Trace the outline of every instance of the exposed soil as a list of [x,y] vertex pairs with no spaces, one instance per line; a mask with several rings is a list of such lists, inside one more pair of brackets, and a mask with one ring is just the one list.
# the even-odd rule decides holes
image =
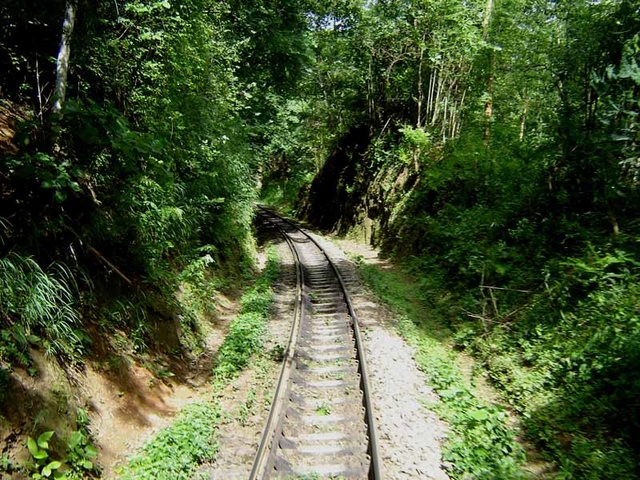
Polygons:
[[29,113],[21,107],[5,99],[0,99],[0,154],[5,155],[14,155],[19,151],[13,140],[16,135],[17,125],[29,118]]
[[[218,314],[214,324],[209,325],[204,340],[204,351],[196,358],[186,358],[157,353],[136,357],[125,350],[85,362],[82,368],[74,369],[62,367],[38,351],[30,352],[35,366],[29,372],[23,369],[14,369],[11,375],[12,390],[0,417],[0,454],[7,457],[14,466],[30,460],[26,447],[26,435],[35,436],[47,430],[54,430],[60,435],[75,430],[79,409],[87,414],[93,442],[99,449],[98,464],[102,467],[103,478],[117,478],[116,468],[123,463],[155,433],[172,422],[176,413],[188,404],[211,396],[210,379],[213,358],[225,335],[226,327],[237,311],[237,304],[222,296],[216,299]],[[54,458],[64,451],[64,439],[53,437],[52,446]],[[2,479],[23,478],[22,473],[0,473]]]

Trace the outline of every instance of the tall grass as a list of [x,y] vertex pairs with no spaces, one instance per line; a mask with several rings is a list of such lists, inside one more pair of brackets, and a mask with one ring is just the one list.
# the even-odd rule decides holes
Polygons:
[[2,334],[3,342],[16,342],[13,346],[24,352],[29,343],[40,344],[48,355],[64,355],[73,356],[81,346],[80,338],[75,328],[79,321],[78,314],[75,305],[77,286],[72,272],[62,263],[53,263],[45,272],[33,258],[11,253],[0,260],[0,313],[3,319],[0,329],[10,334]]

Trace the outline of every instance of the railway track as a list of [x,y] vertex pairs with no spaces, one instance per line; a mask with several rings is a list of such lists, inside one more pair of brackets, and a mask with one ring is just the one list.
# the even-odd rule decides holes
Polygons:
[[275,396],[250,477],[251,480],[320,478],[381,480],[381,476],[377,452],[377,444],[363,348],[356,316],[343,280],[331,259],[314,238],[291,222],[264,208],[259,206],[260,221],[280,231],[288,244],[296,260],[296,304],[290,339]]

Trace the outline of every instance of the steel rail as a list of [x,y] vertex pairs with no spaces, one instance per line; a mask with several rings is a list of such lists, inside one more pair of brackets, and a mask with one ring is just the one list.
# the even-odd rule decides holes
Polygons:
[[292,253],[296,267],[296,298],[294,310],[294,320],[290,334],[289,342],[283,362],[271,409],[263,432],[261,442],[258,449],[250,475],[250,480],[257,480],[264,478],[270,453],[274,448],[275,435],[281,425],[283,405],[290,386],[289,380],[296,363],[294,356],[300,326],[306,311],[306,305],[303,300],[304,290],[304,270],[298,253],[292,241],[280,226],[275,225],[287,243]]
[[[367,434],[368,440],[367,452],[370,458],[370,465],[368,477],[371,480],[382,480],[382,475],[378,452],[378,446],[373,408],[363,343],[358,318],[349,295],[345,282],[338,268],[324,248],[319,242],[303,229],[290,220],[258,204],[259,209],[266,214],[274,216],[299,231],[314,244],[326,259],[338,280],[353,328],[353,334],[356,350],[358,369],[360,376],[360,387],[363,397],[363,406],[365,410]],[[272,418],[280,415],[287,387],[288,380],[295,362],[293,356],[296,350],[289,348],[275,395],[274,405],[278,410],[277,412],[272,408],[254,464],[250,480],[260,480],[268,478],[265,471],[268,455],[267,446],[272,447],[281,418]],[[276,225],[287,242],[295,257],[298,270],[297,279],[302,283],[297,286],[297,299],[302,304],[299,308],[303,315],[306,308],[303,301],[304,273],[299,256],[293,243],[282,227]],[[295,346],[294,329],[296,329],[295,338],[300,324],[301,315],[294,320],[291,336]],[[286,373],[287,379],[282,378]]]

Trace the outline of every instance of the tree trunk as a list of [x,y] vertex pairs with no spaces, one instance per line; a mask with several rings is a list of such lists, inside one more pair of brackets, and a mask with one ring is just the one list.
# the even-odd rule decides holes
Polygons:
[[65,10],[65,15],[63,23],[60,47],[56,64],[56,79],[52,112],[55,118],[59,119],[61,117],[66,93],[70,54],[70,47],[74,27],[77,8],[76,0],[67,0]]
[[448,116],[449,94],[445,97],[444,106],[444,110],[442,122],[442,141],[445,142],[446,140],[447,117]]
[[440,98],[444,82],[443,75],[441,71],[438,79],[435,99],[434,100],[434,106],[433,115],[431,121],[431,125],[435,125],[438,117],[439,111],[439,106]]
[[[485,117],[485,129],[483,137],[484,143],[488,144],[491,137],[491,131],[493,115],[493,104],[494,82],[494,78],[493,73],[490,73],[488,78],[487,85],[487,99],[485,103],[485,107],[484,111]],[[490,59],[489,68],[491,72],[493,69],[493,55],[494,54],[490,53]]]
[[523,111],[521,117],[520,128],[519,137],[519,141],[522,142],[524,141],[525,133],[525,128],[528,110],[528,97],[525,96]]
[[486,41],[488,39],[489,29],[490,24],[493,11],[494,4],[494,0],[487,0],[482,24],[483,30],[483,37]]
[[374,96],[375,94],[374,90],[373,71],[373,60],[374,54],[373,51],[371,57],[369,58],[368,73],[366,81],[367,89],[367,100],[369,112],[369,117],[372,125],[374,124],[375,114],[375,100]]
[[423,77],[422,72],[423,68],[424,48],[420,46],[420,51],[418,71],[418,91],[417,110],[417,114],[416,127],[421,129],[422,125],[422,111],[424,99]]
[[[494,82],[494,54],[492,49],[488,53],[488,69],[489,71],[487,83],[487,99],[485,103],[485,131],[483,137],[484,144],[488,144],[491,136],[491,128],[493,116],[493,104]],[[489,36],[491,19],[494,7],[494,0],[487,0],[484,16],[482,24],[483,30],[483,39],[488,42]]]
[[425,116],[427,122],[429,115],[433,112],[434,106],[434,96],[436,83],[437,71],[436,67],[432,67],[430,74],[428,95],[427,102],[427,107]]

